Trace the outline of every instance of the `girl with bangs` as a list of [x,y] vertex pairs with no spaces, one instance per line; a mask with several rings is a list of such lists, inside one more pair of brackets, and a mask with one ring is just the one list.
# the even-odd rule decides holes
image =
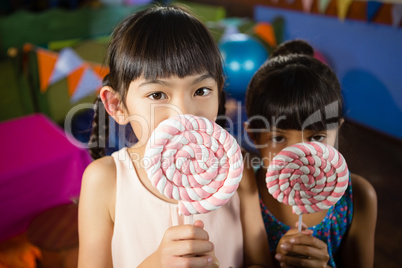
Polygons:
[[[136,13],[125,19],[113,33],[107,56],[110,72],[104,79],[104,84],[97,99],[93,124],[93,133],[90,140],[91,154],[95,161],[90,164],[84,173],[79,204],[79,268],[128,267],[234,267],[269,265],[268,245],[261,215],[259,209],[246,210],[246,204],[254,203],[258,209],[258,192],[254,182],[245,178],[251,174],[245,172],[239,188],[226,205],[215,211],[201,215],[194,215],[195,224],[176,224],[183,222],[183,216],[178,215],[177,202],[162,195],[151,183],[141,162],[148,139],[158,124],[169,117],[181,114],[191,114],[205,117],[211,120],[224,119],[225,109],[224,83],[221,56],[215,41],[205,26],[185,9],[171,6],[150,8]],[[109,156],[105,156],[105,152],[101,145],[106,143],[108,123],[101,125],[97,123],[105,111],[121,126],[130,126],[139,142],[123,148]],[[216,120],[221,126],[225,120]]]
[[367,180],[355,174],[351,174],[348,187],[343,197],[329,210],[303,215],[303,230],[301,234],[294,228],[297,224],[298,215],[292,213],[291,206],[280,203],[268,193],[265,180],[265,175],[270,162],[282,149],[297,143],[314,141],[336,146],[339,129],[344,121],[342,113],[343,105],[340,85],[334,72],[325,64],[314,58],[314,50],[309,44],[301,40],[292,40],[284,43],[277,47],[269,60],[261,66],[250,82],[246,95],[246,108],[249,121],[244,125],[262,159],[262,165],[255,174],[260,196],[260,206],[269,242],[270,250],[275,259],[275,263],[281,267],[373,267],[374,239],[377,211],[377,202],[375,190]]

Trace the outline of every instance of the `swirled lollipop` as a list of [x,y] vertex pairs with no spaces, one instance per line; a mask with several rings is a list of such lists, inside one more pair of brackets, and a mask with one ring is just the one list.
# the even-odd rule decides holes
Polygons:
[[147,145],[144,157],[144,162],[148,177],[159,192],[169,198],[179,200],[179,214],[187,216],[195,214],[206,213],[217,209],[226,203],[236,190],[242,177],[243,163],[241,151],[235,139],[224,129],[214,122],[202,117],[191,115],[180,115],[168,119],[160,123],[151,135]]
[[[268,190],[271,195],[280,202],[285,204],[292,205],[293,213],[299,215],[317,212],[323,210],[328,209],[338,201],[343,195],[348,185],[349,173],[346,162],[342,155],[335,149],[328,145],[317,142],[308,142],[295,144],[284,149],[276,156],[272,160],[266,174],[266,181]],[[298,222],[301,223],[301,215]]]

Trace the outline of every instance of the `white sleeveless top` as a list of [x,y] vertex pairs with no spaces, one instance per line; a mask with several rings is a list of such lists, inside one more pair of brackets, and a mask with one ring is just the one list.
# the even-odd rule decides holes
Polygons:
[[[126,147],[112,154],[116,164],[116,198],[114,231],[112,239],[112,252],[113,264],[115,268],[132,268],[137,266],[157,249],[166,231],[169,227],[184,223],[184,216],[178,215],[178,205],[169,203],[158,198],[148,191],[141,183],[130,159]],[[215,254],[220,263],[220,267],[226,268],[231,267],[242,267],[243,261],[243,243],[242,228],[240,218],[240,201],[236,192],[226,204],[217,210],[205,214],[193,216],[193,221],[202,220],[209,235],[210,241],[214,244]]]

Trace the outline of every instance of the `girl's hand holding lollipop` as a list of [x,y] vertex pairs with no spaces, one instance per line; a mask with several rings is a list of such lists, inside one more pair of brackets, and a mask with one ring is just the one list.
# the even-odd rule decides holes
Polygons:
[[348,185],[349,172],[344,158],[337,150],[330,146],[317,142],[309,142],[307,143],[299,143],[288,147],[282,150],[278,155],[274,157],[268,168],[266,176],[266,181],[268,190],[271,195],[280,202],[285,204],[292,205],[293,213],[299,215],[298,232],[291,230],[286,233],[281,239],[278,245],[276,257],[284,267],[298,266],[302,263],[308,265],[305,267],[325,267],[329,257],[327,251],[327,245],[320,240],[312,236],[312,231],[307,229],[302,231],[302,214],[313,213],[328,209],[336,203],[343,195]]

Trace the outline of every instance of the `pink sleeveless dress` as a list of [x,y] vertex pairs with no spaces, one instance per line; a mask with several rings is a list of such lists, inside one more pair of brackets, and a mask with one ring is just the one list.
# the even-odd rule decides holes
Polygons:
[[[157,249],[166,231],[169,227],[184,223],[184,216],[178,215],[178,206],[161,200],[148,191],[141,183],[130,159],[126,147],[112,154],[116,165],[116,198],[114,231],[112,241],[112,252],[113,264],[115,268],[132,268],[137,266]],[[240,218],[240,201],[236,192],[227,204],[215,211],[205,214],[193,216],[193,221],[202,220],[205,225],[204,229],[208,232],[210,241],[214,243],[216,255],[221,267],[242,267],[243,261],[243,243],[242,228]]]

